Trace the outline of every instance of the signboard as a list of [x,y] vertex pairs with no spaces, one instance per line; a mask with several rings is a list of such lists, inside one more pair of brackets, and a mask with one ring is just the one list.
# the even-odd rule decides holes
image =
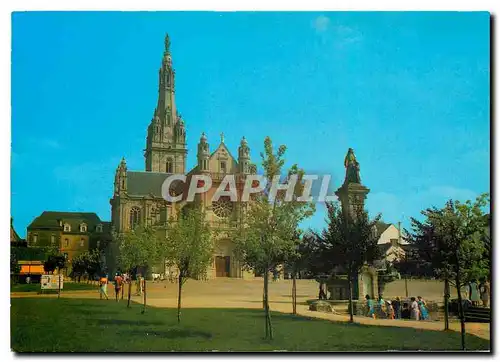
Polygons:
[[60,280],[60,285],[61,291],[63,288],[63,278],[62,274],[58,274],[60,275],[42,275],[41,278],[41,290],[58,290],[59,288],[59,278]]

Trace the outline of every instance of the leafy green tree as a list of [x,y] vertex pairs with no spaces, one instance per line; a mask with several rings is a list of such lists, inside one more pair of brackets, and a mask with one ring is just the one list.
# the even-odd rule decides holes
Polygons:
[[[160,243],[157,232],[154,228],[146,226],[140,226],[121,234],[113,232],[113,238],[118,242],[119,248],[119,253],[118,262],[121,268],[129,273],[134,269],[140,268],[145,269],[156,264],[161,260]],[[131,284],[129,284],[128,299],[127,307],[130,307],[131,291]],[[144,301],[143,314],[146,309],[146,288],[144,288]]]
[[349,306],[350,322],[353,322],[353,314],[354,312],[352,303],[353,295],[353,290],[352,283],[353,279],[364,266],[371,263],[380,257],[380,251],[377,245],[378,238],[374,230],[376,224],[380,218],[380,214],[373,220],[369,220],[368,214],[364,210],[358,211],[354,214],[344,212],[338,202],[327,202],[327,226],[320,234],[316,234],[320,244],[321,253],[323,260],[330,260],[331,268],[339,267],[346,272],[348,281]]
[[86,273],[85,252],[74,257],[71,262],[72,268],[71,274],[73,278],[78,279],[78,282],[80,282],[82,276]]
[[[483,210],[489,203],[489,194],[482,194],[473,202],[468,200],[464,203],[457,201],[449,200],[442,209],[434,207],[426,209],[421,212],[425,219],[421,221],[411,217],[412,232],[407,232],[407,241],[413,245],[416,251],[420,265],[433,270],[435,276],[445,281],[445,311],[447,308],[449,293],[449,283],[454,284],[457,291],[459,306],[459,314],[461,322],[462,347],[465,351],[465,324],[461,290],[471,279],[477,279],[489,273],[489,261],[484,261],[485,251],[485,232],[487,220]],[[446,319],[445,330],[449,327]]]
[[[278,192],[274,196],[271,187],[273,182],[280,178],[285,161],[284,156],[287,146],[281,145],[275,153],[271,139],[267,136],[264,142],[264,153],[261,153],[262,165],[267,182],[262,193],[255,195],[248,203],[243,222],[241,224],[235,239],[235,250],[238,258],[246,268],[259,272],[263,272],[264,280],[264,301],[266,338],[273,339],[273,334],[269,304],[269,298],[268,285],[269,273],[274,271],[288,260],[295,254],[299,240],[296,236],[299,224],[314,213],[314,203],[299,201],[303,188],[303,179],[304,171],[293,165],[287,173],[286,181],[290,186],[292,197],[290,201],[285,192]],[[294,188],[292,183],[296,180]]]
[[167,260],[170,265],[175,266],[178,270],[178,295],[177,318],[179,324],[181,316],[182,287],[189,278],[199,278],[205,275],[212,261],[214,247],[213,246],[213,240],[216,233],[210,227],[204,212],[197,204],[193,202],[184,206],[177,214],[177,218],[171,217],[168,226],[166,236],[162,250],[164,251],[163,258]]
[[20,272],[21,271],[21,267],[18,263],[18,261],[15,252],[14,253],[11,249],[10,260],[10,268],[11,282],[14,282],[16,277]]

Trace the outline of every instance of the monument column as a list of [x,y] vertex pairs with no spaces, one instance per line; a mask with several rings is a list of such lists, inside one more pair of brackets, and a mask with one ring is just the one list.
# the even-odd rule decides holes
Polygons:
[[[365,200],[370,190],[362,184],[359,173],[360,169],[352,148],[349,148],[344,163],[346,170],[346,176],[343,184],[335,193],[338,197],[341,203],[344,216],[350,221],[356,219],[358,215],[365,210]],[[376,271],[371,267],[367,265],[360,274],[353,277],[353,299],[357,299],[367,294],[373,296],[374,285],[376,287],[377,276]],[[363,277],[370,280],[363,281]],[[370,291],[366,289],[371,289]]]

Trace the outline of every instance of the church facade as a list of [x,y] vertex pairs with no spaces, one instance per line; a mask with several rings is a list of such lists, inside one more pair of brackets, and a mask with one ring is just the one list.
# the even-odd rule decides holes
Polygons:
[[[250,150],[243,136],[235,158],[224,142],[223,133],[218,144],[212,152],[206,135],[202,133],[197,146],[197,165],[188,172],[186,162],[188,149],[186,141],[186,132],[185,123],[176,106],[175,97],[175,75],[170,48],[170,40],[167,34],[165,41],[165,48],[159,74],[158,102],[147,130],[146,145],[144,152],[145,164],[145,171],[133,171],[128,169],[124,158],[115,171],[114,193],[111,199],[111,221],[115,231],[119,233],[125,232],[139,225],[153,226],[157,229],[160,237],[168,231],[168,221],[177,208],[162,197],[162,184],[170,174],[185,174],[188,179],[197,174],[209,175],[212,180],[211,189],[203,195],[196,195],[204,208],[210,225],[220,231],[215,242],[215,249],[212,264],[207,271],[207,278],[224,277],[253,277],[253,273],[244,271],[234,255],[234,245],[227,231],[236,228],[241,220],[244,205],[223,197],[215,202],[211,202],[211,197],[227,173],[243,177],[256,169],[250,160]],[[116,270],[116,260],[110,260],[111,269]],[[111,259],[116,259],[117,252],[115,244],[112,254]],[[177,204],[181,207],[186,203],[182,201]],[[163,273],[162,269],[154,272]]]

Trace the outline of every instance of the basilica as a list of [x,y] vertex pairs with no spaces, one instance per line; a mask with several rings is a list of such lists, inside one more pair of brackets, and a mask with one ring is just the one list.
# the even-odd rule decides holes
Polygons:
[[[187,153],[186,132],[185,123],[176,106],[175,97],[175,74],[170,47],[170,40],[168,34],[165,38],[165,48],[159,74],[159,83],[158,100],[150,123],[147,129],[146,146],[144,151],[145,171],[132,171],[127,168],[126,160],[122,159],[115,172],[113,196],[110,201],[111,205],[111,222],[115,231],[121,233],[140,225],[154,226],[160,232],[166,232],[168,218],[175,213],[176,208],[162,197],[162,184],[170,174],[184,174],[188,177],[198,174],[210,175],[212,182],[211,189],[203,195],[198,195],[198,200],[202,203],[211,226],[220,230],[219,236],[215,243],[215,249],[212,264],[207,273],[207,278],[224,277],[252,277],[252,274],[242,269],[233,252],[234,244],[223,230],[235,229],[240,221],[243,207],[240,202],[232,202],[227,198],[221,198],[212,204],[211,197],[227,174],[242,176],[256,171],[250,159],[250,150],[244,137],[242,138],[235,158],[227,147],[222,133],[218,144],[212,152],[206,134],[201,134],[197,148],[197,165],[188,171],[186,165]],[[116,269],[116,259],[117,251],[115,246],[108,264],[111,270]],[[184,206],[181,201],[179,207]]]

